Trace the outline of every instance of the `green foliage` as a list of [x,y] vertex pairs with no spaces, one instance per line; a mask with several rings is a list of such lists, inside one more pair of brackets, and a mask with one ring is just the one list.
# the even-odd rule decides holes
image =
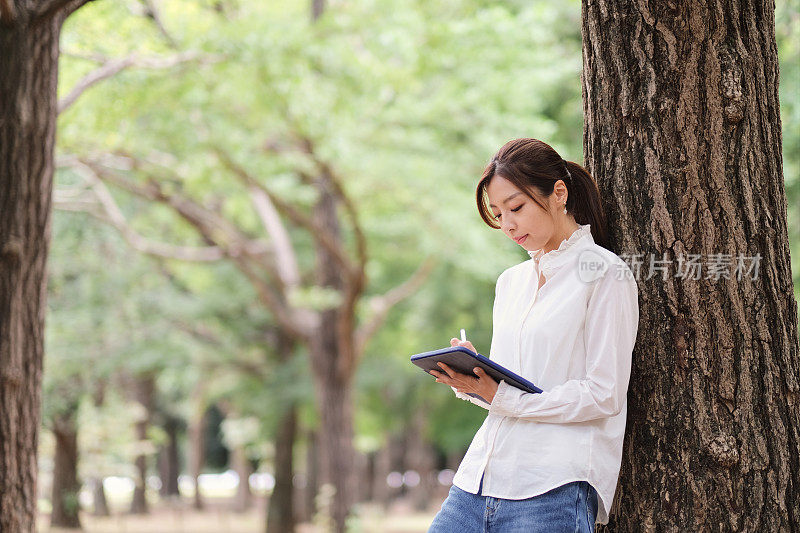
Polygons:
[[[211,206],[253,238],[265,235],[246,189],[220,161],[216,150],[224,150],[264,187],[309,213],[317,194],[298,175],[315,167],[295,142],[297,133],[313,139],[315,152],[332,165],[358,212],[369,248],[367,297],[383,294],[409,277],[426,256],[436,256],[439,264],[423,289],[391,311],[385,325],[369,344],[357,377],[357,447],[372,452],[390,434],[404,431],[416,409],[429,413],[428,437],[445,453],[465,447],[486,412],[458,398],[408,362],[409,355],[447,345],[462,327],[482,354],[489,352],[494,283],[501,270],[528,258],[514,243],[484,225],[476,212],[474,188],[488,159],[508,139],[527,135],[548,141],[566,159],[582,161],[580,2],[390,1],[332,2],[318,23],[309,24],[307,3],[225,2],[221,11],[191,0],[161,2],[163,22],[179,47],[175,51],[150,20],[137,14],[135,2],[95,2],[70,17],[63,30],[59,93],[62,97],[99,64],[93,57],[170,57],[186,51],[197,55],[170,68],[131,67],[90,89],[59,117],[58,153],[91,156],[106,152],[131,154],[146,161],[146,169],[124,173],[140,183],[154,175],[163,187]],[[110,394],[99,410],[83,396],[122,373],[156,372],[159,409],[188,418],[190,390],[203,383],[207,402],[227,401],[237,414],[222,431],[227,442],[245,442],[253,456],[269,457],[268,443],[287,404],[299,401],[301,425],[316,424],[307,354],[298,347],[283,366],[263,334],[275,325],[249,283],[231,263],[196,264],[147,259],[133,252],[115,231],[86,216],[57,212],[54,218],[45,381],[46,420],[69,401],[82,399],[80,421],[86,433],[106,443],[115,461],[105,465],[99,451],[90,453],[101,472],[125,461],[121,443],[99,426],[131,420],[125,399]],[[786,185],[792,250],[800,238],[800,105],[798,0],[782,0],[776,4]],[[172,209],[111,190],[133,230],[154,241],[201,246],[207,244]],[[314,245],[306,230],[285,222],[307,282],[315,265]],[[307,286],[291,296],[293,302],[319,310],[335,304],[337,293]],[[60,168],[57,187],[80,187],[79,175]],[[363,324],[371,310],[361,301],[357,316]],[[353,250],[355,238],[344,225],[345,237]]]
[[[800,252],[800,96],[800,31],[800,2],[796,0],[784,0],[776,2],[776,36],[780,66],[779,92],[781,111],[783,151],[783,168],[787,199],[787,214],[791,253],[796,258]],[[800,298],[800,267],[796,260],[792,265],[795,299]]]

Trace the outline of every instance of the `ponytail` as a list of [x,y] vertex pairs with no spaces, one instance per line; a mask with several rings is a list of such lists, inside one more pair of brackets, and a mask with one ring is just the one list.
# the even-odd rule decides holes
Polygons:
[[607,224],[597,183],[583,166],[570,161],[564,161],[571,178],[565,181],[568,187],[567,209],[573,216],[578,224],[590,224],[592,236],[595,242],[605,248],[609,249],[609,242]]

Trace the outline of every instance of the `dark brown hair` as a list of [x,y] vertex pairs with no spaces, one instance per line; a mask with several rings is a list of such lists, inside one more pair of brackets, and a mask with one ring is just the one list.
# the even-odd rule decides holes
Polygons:
[[553,193],[556,182],[561,179],[566,185],[568,192],[566,207],[579,225],[590,224],[593,240],[601,246],[608,249],[608,237],[606,221],[597,184],[585,168],[574,162],[564,161],[554,149],[544,142],[530,138],[522,138],[507,142],[494,156],[484,170],[482,177],[477,186],[476,197],[479,212],[482,219],[491,227],[496,229],[500,228],[489,207],[486,189],[492,178],[497,175],[508,180],[527,195],[544,210],[550,212],[543,199],[548,197]]

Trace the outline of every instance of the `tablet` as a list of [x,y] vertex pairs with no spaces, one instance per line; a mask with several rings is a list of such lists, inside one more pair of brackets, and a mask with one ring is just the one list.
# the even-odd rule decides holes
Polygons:
[[[445,348],[413,355],[410,361],[427,372],[431,370],[444,371],[437,363],[442,361],[455,371],[464,374],[475,377],[473,370],[476,366],[481,368],[496,381],[504,380],[510,385],[530,393],[539,393],[543,391],[527,380],[482,355],[460,346]],[[485,400],[475,393],[466,393],[472,396]]]

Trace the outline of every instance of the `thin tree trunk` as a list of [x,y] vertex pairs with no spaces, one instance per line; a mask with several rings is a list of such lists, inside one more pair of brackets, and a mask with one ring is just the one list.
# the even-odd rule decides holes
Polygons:
[[[133,381],[135,400],[144,408],[143,417],[136,422],[136,438],[142,444],[147,441],[147,431],[150,423],[155,385],[154,375],[148,374],[141,376],[137,376]],[[137,476],[130,513],[137,514],[147,514],[149,510],[146,496],[147,464],[147,455],[142,453],[136,457],[135,464]]]
[[102,477],[92,478],[91,482],[93,499],[93,515],[101,517],[110,516],[110,513],[104,488]]
[[357,481],[357,485],[355,494],[356,502],[358,503],[367,501],[371,489],[370,488],[369,477],[370,469],[368,455],[358,450],[354,450],[354,477]]
[[325,0],[311,0],[311,16],[312,22],[316,21],[323,13],[325,8]]
[[370,502],[375,501],[375,496],[377,464],[378,451],[373,451],[366,454],[366,462],[364,476],[360,479],[364,479],[362,497],[363,501]]
[[206,408],[204,398],[204,392],[202,386],[198,384],[192,394],[192,416],[189,422],[188,432],[188,438],[190,474],[195,484],[195,491],[193,501],[193,507],[198,510],[204,509],[204,502],[200,491],[199,480],[199,476],[202,472],[205,461],[205,441],[204,437],[207,420]]
[[[390,452],[391,468],[393,472],[397,472],[402,475],[407,469],[408,432],[407,428],[402,433],[394,435],[390,442]],[[394,488],[390,488],[390,501],[399,498],[405,495],[407,491],[406,486],[402,484],[398,487]]]
[[51,526],[56,527],[82,529],[79,517],[80,506],[78,497],[80,486],[77,475],[78,452],[76,416],[77,404],[66,411],[55,416],[53,422],[53,432],[55,439],[55,455],[53,476]]
[[408,434],[406,454],[407,460],[407,467],[419,475],[419,481],[417,485],[409,488],[409,494],[416,509],[423,510],[428,507],[435,488],[433,471],[435,462],[435,458],[432,447],[425,438],[424,431],[426,420],[425,412],[419,409],[413,416]]
[[[336,532],[341,533],[345,530],[345,521],[354,499],[355,491],[351,385],[349,380],[343,382],[335,374],[325,376],[325,380],[317,379],[316,390],[320,415],[319,452],[321,471],[321,486],[328,485],[328,490],[332,489],[332,501],[329,508]],[[335,364],[337,358],[331,358]]]
[[[320,415],[319,442],[321,477],[322,485],[327,485],[333,491],[330,509],[335,531],[341,533],[345,531],[345,522],[356,496],[354,469],[352,384],[355,365],[351,364],[355,355],[345,351],[349,345],[344,337],[353,333],[340,331],[340,308],[320,311],[320,327],[311,342],[310,348],[318,411]],[[318,184],[320,193],[314,214],[317,223],[326,228],[341,239],[341,228],[337,213],[337,201],[325,179],[321,177]],[[344,286],[343,275],[332,256],[325,249],[318,249],[316,260],[316,281],[321,286],[341,291]]]
[[306,438],[306,459],[305,486],[303,492],[302,506],[303,512],[299,520],[303,522],[311,521],[316,511],[316,507],[315,502],[319,487],[319,450],[317,433],[314,429],[309,429]]
[[167,443],[161,450],[159,456],[159,469],[161,482],[160,495],[164,497],[180,496],[178,483],[178,479],[180,471],[179,464],[178,437],[179,419],[167,414],[163,427],[167,437]]
[[388,435],[385,447],[381,449],[378,461],[378,478],[376,481],[379,495],[378,500],[383,504],[384,508],[388,508],[394,500],[402,496],[404,491],[403,484],[392,486],[389,485],[389,476],[393,473],[403,474],[405,470],[406,440],[404,433]]
[[[100,473],[95,476],[90,478],[89,483],[92,488],[93,506],[93,510],[92,514],[96,516],[110,516],[110,513],[103,483],[103,473]],[[100,409],[104,405],[106,388],[109,385],[105,379],[97,379],[94,384],[94,387],[91,394],[93,403],[96,409]]]
[[[616,253],[644,253],[639,285],[641,322],[629,390],[628,423],[620,480],[608,531],[800,531],[800,360],[798,354],[797,308],[793,293],[782,166],[774,3],[705,1],[608,3],[583,1],[583,51],[586,166],[599,183]],[[678,261],[701,253],[698,271],[687,271]],[[667,262],[667,274],[649,270],[650,257]]]
[[230,460],[233,470],[237,473],[239,480],[233,506],[235,512],[243,513],[251,508],[252,494],[250,488],[249,479],[252,472],[252,467],[244,446],[235,446],[230,452]]
[[59,31],[64,18],[61,14],[39,24],[32,24],[26,2],[0,2],[0,154],[0,531],[34,531],[36,518],[36,470],[40,408],[46,291],[46,265],[50,236],[50,220],[56,116],[56,96]]
[[[246,442],[236,440],[225,445],[229,448],[229,466],[237,473],[238,481],[236,493],[233,500],[232,509],[236,512],[240,513],[245,512],[250,508],[252,500],[252,494],[250,488],[249,478],[252,473],[252,467],[246,451]],[[220,400],[217,405],[227,420],[234,420],[240,418],[240,414],[234,406],[229,402],[225,400]]]
[[297,415],[296,408],[291,405],[284,414],[280,422],[275,443],[275,475],[276,483],[268,504],[266,533],[289,533],[294,531],[295,525],[293,486],[294,471],[293,466],[293,452],[296,435]]
[[387,479],[392,470],[391,438],[387,436],[386,443],[376,453],[373,487],[373,497],[375,501],[381,503],[384,509],[387,509],[391,501],[392,493],[388,484]]

